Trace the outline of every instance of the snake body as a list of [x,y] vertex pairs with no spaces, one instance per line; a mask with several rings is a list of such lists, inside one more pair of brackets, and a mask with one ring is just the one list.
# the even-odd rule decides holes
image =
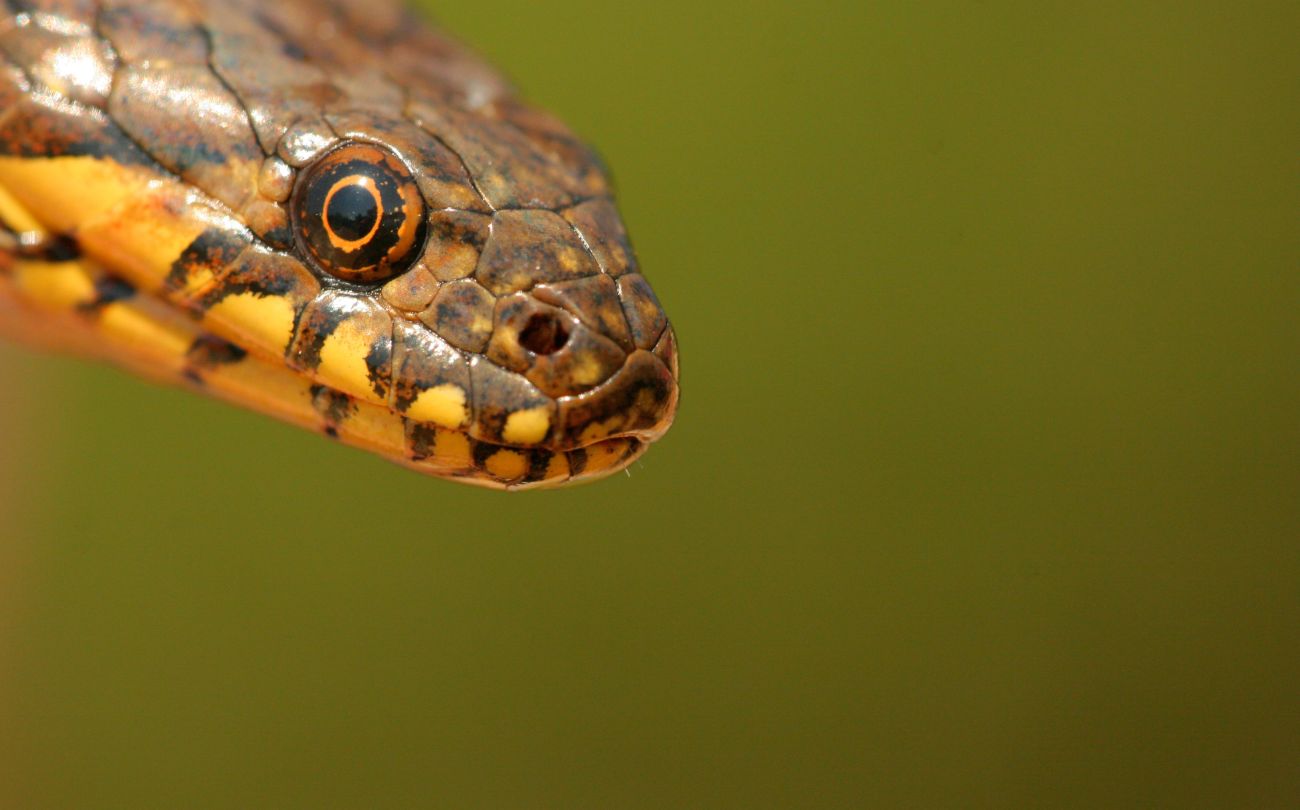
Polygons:
[[31,343],[84,353],[278,417],[433,475],[499,488],[552,486],[597,477],[624,468],[671,425],[678,395],[675,334],[637,264],[600,163],[559,121],[519,100],[503,79],[469,50],[387,0],[0,0],[0,331]]

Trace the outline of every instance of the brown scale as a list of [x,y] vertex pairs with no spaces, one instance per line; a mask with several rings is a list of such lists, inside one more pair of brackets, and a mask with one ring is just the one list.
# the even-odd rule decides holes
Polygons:
[[491,224],[491,234],[480,258],[476,274],[478,281],[493,294],[502,295],[529,289],[539,283],[563,281],[598,274],[599,267],[578,236],[563,218],[550,210],[503,210],[496,214]]
[[564,216],[587,245],[604,273],[616,278],[630,272],[637,272],[638,264],[630,246],[624,226],[612,201],[607,198],[598,198],[581,203],[563,212]]
[[429,220],[429,239],[422,262],[439,281],[448,281],[466,278],[474,274],[492,230],[493,217],[469,211],[445,210],[431,212]]
[[483,353],[493,333],[496,299],[473,279],[462,279],[447,283],[440,288],[420,317],[427,326],[457,348],[473,353]]
[[418,265],[396,277],[383,286],[382,293],[384,300],[395,309],[408,313],[420,313],[430,306],[440,289],[440,283],[424,265]]
[[[51,30],[32,21],[22,26],[11,26],[0,34],[0,50],[34,82],[72,101],[102,108],[107,104],[116,59],[111,49],[84,27],[79,33]],[[69,70],[67,65],[76,65],[76,70]]]

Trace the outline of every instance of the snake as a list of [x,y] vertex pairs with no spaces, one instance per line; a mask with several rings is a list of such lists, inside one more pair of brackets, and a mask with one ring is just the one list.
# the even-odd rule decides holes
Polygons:
[[680,399],[676,334],[635,256],[602,159],[553,115],[523,100],[507,78],[466,45],[396,1],[377,0],[0,0],[0,334],[31,346],[108,362],[148,379],[187,388],[259,412],[439,478],[506,490],[558,487],[623,471],[670,428]]

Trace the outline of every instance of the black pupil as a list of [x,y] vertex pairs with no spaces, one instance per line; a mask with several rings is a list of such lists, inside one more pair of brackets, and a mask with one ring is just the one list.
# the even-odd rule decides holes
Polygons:
[[357,241],[368,235],[374,227],[379,214],[376,202],[370,191],[358,184],[352,184],[337,190],[331,197],[326,214],[327,223],[332,231],[340,238],[347,241]]

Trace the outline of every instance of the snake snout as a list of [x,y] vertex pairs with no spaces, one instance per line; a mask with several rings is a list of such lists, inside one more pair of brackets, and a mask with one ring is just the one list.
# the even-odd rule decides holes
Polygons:
[[637,350],[631,354],[623,368],[601,386],[581,395],[563,398],[559,402],[558,440],[564,446],[583,447],[610,440],[631,438],[645,444],[655,441],[669,429],[675,416],[679,395],[678,382],[669,366],[676,363],[673,357],[667,363],[651,351]]
[[486,359],[503,369],[523,376],[538,392],[556,404],[555,423],[546,445],[568,451],[610,439],[627,438],[647,443],[660,437],[672,423],[678,397],[676,345],[672,330],[664,319],[652,342],[630,325],[616,282],[604,274],[566,284],[539,285],[527,293],[516,293],[499,300],[495,315],[495,327],[485,353]]

